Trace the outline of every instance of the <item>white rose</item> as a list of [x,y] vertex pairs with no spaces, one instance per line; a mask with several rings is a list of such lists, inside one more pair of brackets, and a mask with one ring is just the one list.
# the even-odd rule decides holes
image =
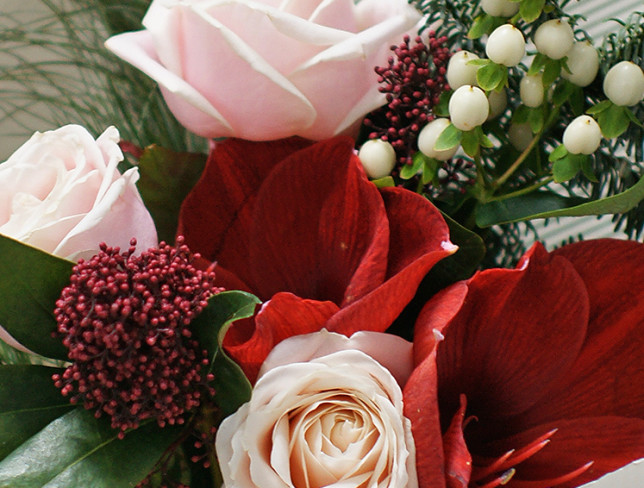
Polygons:
[[143,20],[145,30],[118,35],[109,39],[105,45],[117,55],[141,70],[158,83],[170,109],[179,121],[192,132],[205,137],[233,136],[249,140],[273,140],[295,135],[319,141],[343,132],[356,132],[360,120],[369,112],[386,103],[384,94],[380,93],[374,67],[386,65],[391,43],[399,43],[404,34],[414,29],[422,16],[405,0],[313,0],[309,1],[239,0],[154,0]]
[[137,249],[145,249],[158,245],[154,223],[141,198],[135,185],[138,178],[138,170],[133,168],[120,175],[116,165],[124,158],[118,145],[119,135],[115,127],[109,127],[96,141],[82,126],[68,125],[53,131],[36,133],[5,162],[0,165],[0,233],[55,255],[72,260],[90,257],[97,253],[101,242],[126,249],[134,236],[138,242]]
[[322,330],[318,333],[293,337],[282,342],[272,351],[263,366],[249,402],[223,421],[217,434],[216,449],[226,488],[341,487],[417,488],[415,453],[410,421],[404,417],[401,388],[412,370],[411,343],[392,335],[361,331],[349,338]]

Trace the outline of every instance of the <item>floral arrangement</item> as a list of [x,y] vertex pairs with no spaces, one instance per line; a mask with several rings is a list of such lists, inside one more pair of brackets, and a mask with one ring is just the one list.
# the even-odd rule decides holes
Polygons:
[[[68,27],[63,40],[49,39],[41,24],[32,45],[70,48],[72,65],[98,77],[81,90],[65,78],[53,84],[59,95],[51,98],[34,86],[29,95],[60,108],[63,126],[32,135],[0,168],[0,487],[487,488],[581,487],[644,457],[644,244],[637,242],[644,226],[644,13],[636,12],[598,47],[565,10],[567,0],[358,0],[138,0],[120,2],[73,0],[74,11],[52,3],[49,9]],[[570,242],[552,251],[539,242],[525,249],[532,218],[611,214],[632,239]],[[42,65],[26,64],[5,72],[6,81],[36,81],[19,73],[31,66],[51,82]],[[88,18],[101,29],[79,29]]]

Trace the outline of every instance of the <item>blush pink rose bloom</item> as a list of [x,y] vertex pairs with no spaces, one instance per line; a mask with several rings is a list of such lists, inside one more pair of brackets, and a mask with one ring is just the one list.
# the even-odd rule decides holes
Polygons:
[[97,140],[84,128],[77,125],[67,125],[56,130],[35,134],[6,161],[0,165],[0,233],[55,255],[71,260],[90,257],[98,252],[100,243],[127,248],[132,237],[137,238],[139,250],[157,246],[157,236],[154,223],[140,196],[135,184],[139,177],[137,168],[130,169],[121,175],[116,167],[124,157],[118,145],[119,132],[111,126]]
[[402,387],[412,371],[412,344],[396,336],[373,332],[359,332],[349,337],[323,330],[316,333],[291,337],[278,344],[264,362],[250,400],[220,424],[216,440],[216,450],[226,488],[284,488],[294,486],[312,488],[347,488],[369,486],[384,488],[417,488],[415,450],[410,421],[403,416]]
[[236,137],[249,140],[273,140],[295,135],[316,140],[354,131],[364,115],[385,103],[384,95],[380,93],[374,67],[386,64],[391,44],[398,43],[405,33],[414,32],[421,15],[404,0],[328,0],[154,0],[143,20],[145,30],[117,35],[106,42],[107,48],[148,75],[158,83],[171,111],[188,130],[205,137]]

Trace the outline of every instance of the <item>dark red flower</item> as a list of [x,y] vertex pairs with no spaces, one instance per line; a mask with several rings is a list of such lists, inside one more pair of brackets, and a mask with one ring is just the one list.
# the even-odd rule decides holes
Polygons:
[[420,281],[435,263],[453,251],[447,227],[441,215],[427,200],[412,192],[399,188],[378,189],[366,178],[349,138],[339,137],[313,144],[299,139],[256,143],[232,139],[216,144],[200,180],[182,206],[178,233],[185,236],[188,246],[208,259],[217,261],[217,283],[229,289],[240,289],[252,292],[265,302],[253,321],[236,322],[227,334],[224,343],[227,350],[253,381],[260,365],[274,345],[292,335],[313,332],[323,328],[349,335],[358,330],[384,331],[412,298]]
[[549,254],[539,244],[532,248],[515,270],[494,269],[478,273],[471,280],[453,285],[434,297],[423,309],[415,333],[415,359],[418,366],[405,388],[406,415],[411,419],[417,446],[420,487],[493,487],[503,484],[509,488],[577,487],[644,456],[644,278],[644,245],[633,242],[602,240],[573,244]]

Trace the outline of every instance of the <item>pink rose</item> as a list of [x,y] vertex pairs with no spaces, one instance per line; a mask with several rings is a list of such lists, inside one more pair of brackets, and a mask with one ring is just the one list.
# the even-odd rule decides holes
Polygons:
[[250,400],[222,422],[217,434],[216,447],[225,487],[272,488],[299,486],[348,488],[366,486],[377,486],[383,488],[416,488],[415,449],[409,420],[403,416],[402,387],[412,371],[411,343],[393,335],[371,332],[358,332],[350,338],[323,330],[316,333],[289,338],[277,345],[264,364]]
[[110,127],[96,140],[80,125],[68,125],[53,131],[36,133],[5,162],[0,165],[0,233],[55,255],[72,260],[90,257],[97,253],[101,242],[126,248],[133,237],[137,237],[139,250],[157,246],[156,229],[151,217],[144,205],[135,184],[138,179],[138,170],[134,167],[121,175],[116,166],[124,158],[118,145],[119,135],[115,127]]
[[294,135],[317,140],[352,131],[364,115],[385,103],[384,95],[379,92],[374,66],[386,64],[389,46],[415,27],[421,15],[404,0],[363,0],[356,5],[353,0],[242,1],[238,0],[154,0],[143,21],[146,30],[118,35],[109,39],[105,45],[120,57],[140,69],[159,83],[168,105],[179,121],[192,132],[205,137],[233,136],[249,140],[272,140]]

